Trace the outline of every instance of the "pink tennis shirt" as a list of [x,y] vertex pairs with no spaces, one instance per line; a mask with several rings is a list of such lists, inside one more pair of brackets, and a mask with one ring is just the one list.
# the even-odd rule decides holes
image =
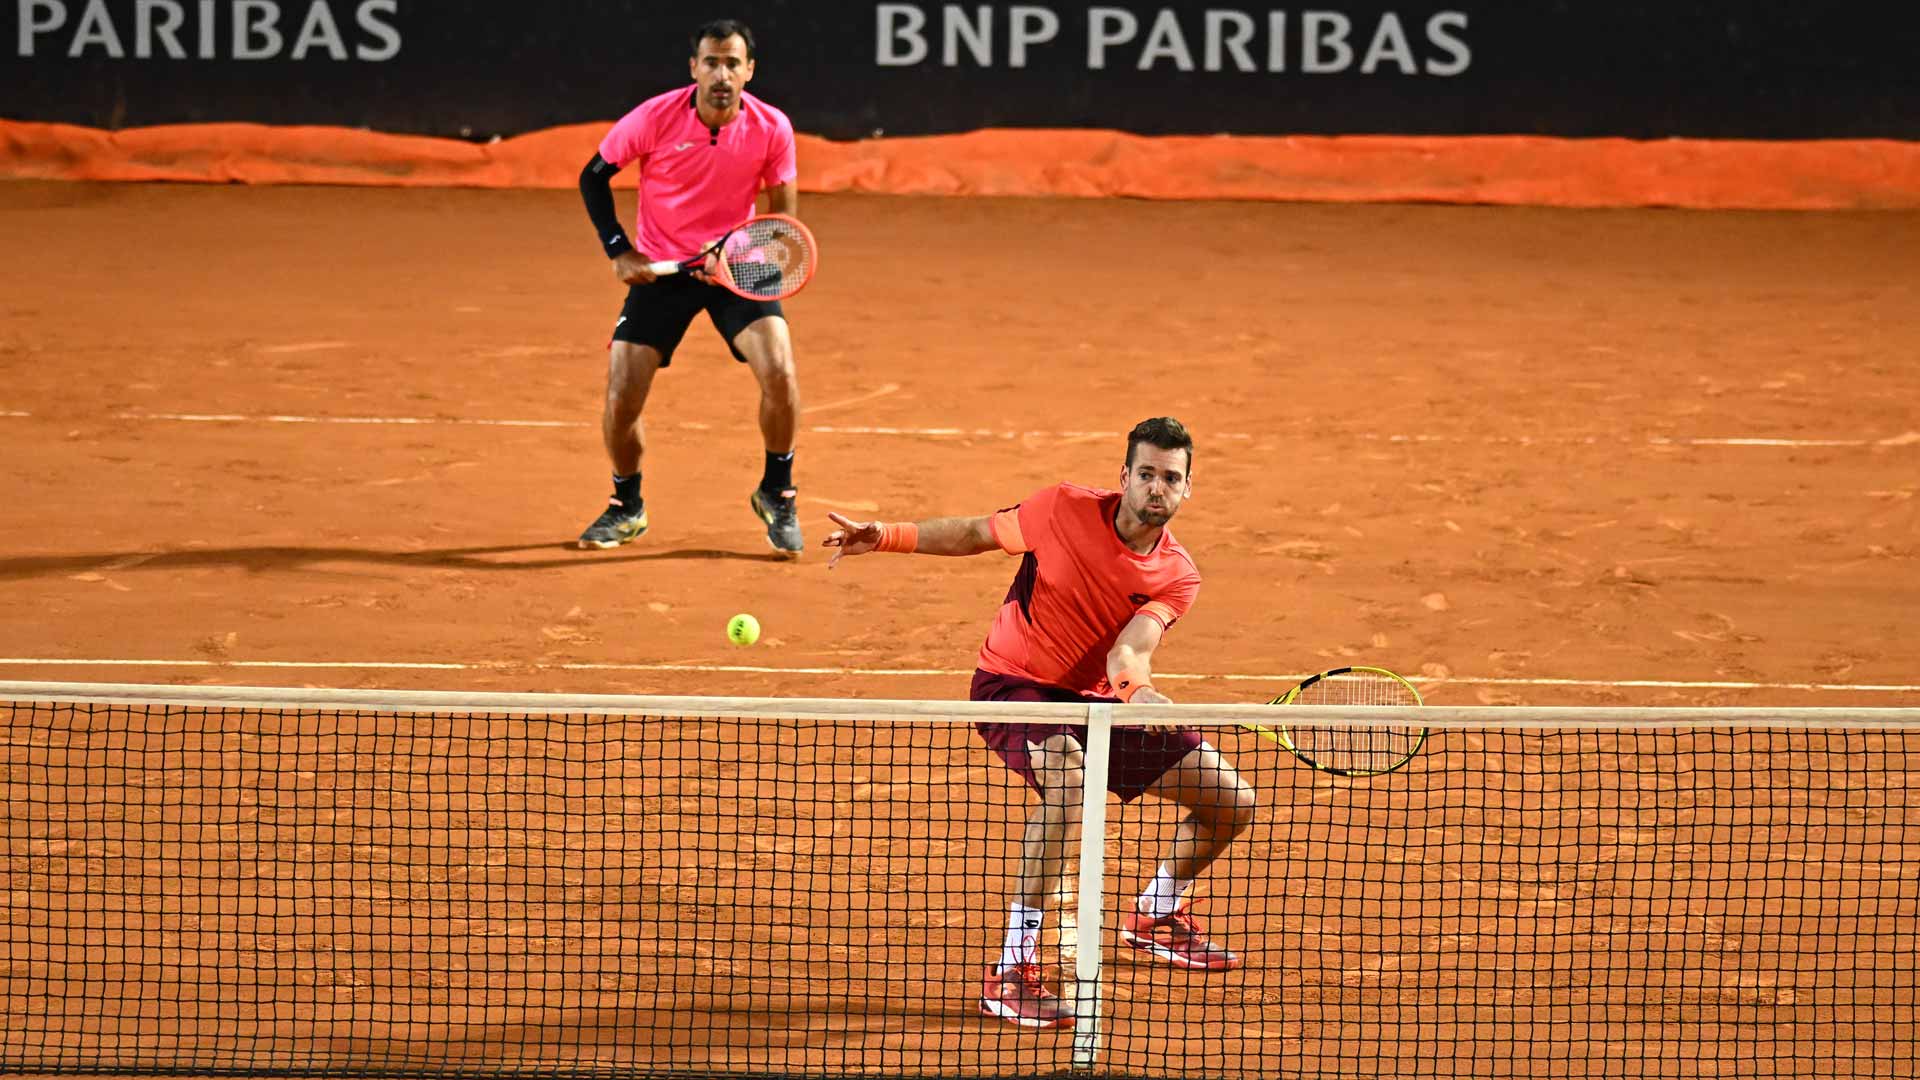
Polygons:
[[1109,695],[1105,660],[1125,625],[1140,614],[1169,628],[1188,611],[1198,592],[1201,577],[1189,553],[1166,529],[1152,551],[1142,555],[1131,550],[1118,537],[1112,523],[1121,498],[1117,492],[1062,483],[1036,493],[1013,508],[996,513],[991,520],[993,536],[1003,550],[1025,557],[977,659],[979,668],[1085,694]]
[[791,120],[782,112],[742,90],[738,116],[720,129],[710,129],[700,118],[695,107],[696,86],[659,94],[634,108],[611,128],[599,146],[600,157],[618,167],[640,162],[636,248],[650,260],[687,259],[753,214],[758,191],[792,181],[798,173]]

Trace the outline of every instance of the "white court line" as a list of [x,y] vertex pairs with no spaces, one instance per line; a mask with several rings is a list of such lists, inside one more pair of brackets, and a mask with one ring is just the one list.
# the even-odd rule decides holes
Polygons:
[[418,426],[455,425],[545,428],[564,428],[596,426],[577,421],[400,417],[320,417],[278,414],[268,415],[159,413],[115,413],[112,419],[134,421],[150,420],[179,422],[228,423],[313,424]]
[[[1639,438],[1495,436],[1469,437],[1424,434],[1360,433],[1344,437],[1399,444],[1566,445],[1621,444],[1635,442],[1655,446],[1783,448],[1851,448],[1920,446],[1920,433],[1910,432],[1882,439],[1849,438],[1801,439],[1749,436],[1709,437],[1648,436]],[[311,424],[315,425],[482,426],[557,429],[597,427],[597,422],[562,420],[357,416],[325,417],[289,414],[231,414],[122,412],[113,414],[114,420],[211,423]],[[1012,440],[1026,438],[1062,439],[1120,439],[1123,431],[1016,431],[986,428],[861,425],[814,425],[803,428],[808,434]],[[1210,440],[1251,441],[1256,437],[1250,433],[1208,433]],[[677,426],[687,430],[711,430],[711,425],[685,421]],[[0,411],[0,418],[29,418],[26,412]]]
[[1656,437],[1648,440],[1652,444],[1678,444],[1700,446],[1808,447],[1860,447],[1876,445],[1899,445],[1889,440],[1839,439],[1787,439],[1750,437],[1742,438],[1693,438],[1677,440]]
[[256,349],[259,353],[272,355],[304,353],[318,351],[327,351],[349,347],[351,343],[343,341],[317,341],[315,342],[294,343],[279,345],[261,346]]
[[[1005,440],[1034,437],[1065,439],[1120,439],[1126,434],[1119,431],[1016,431],[982,428],[819,425],[808,429],[811,433],[849,435],[886,435],[890,436],[987,438]],[[1250,440],[1254,437],[1243,433],[1210,433],[1206,438],[1241,441]]]
[[901,388],[899,383],[886,383],[877,389],[861,395],[818,405],[808,406],[801,409],[801,414],[811,414],[839,409],[866,402],[895,393]]
[[[364,661],[244,661],[77,658],[0,658],[0,667],[62,666],[349,670],[560,671],[742,673],[797,676],[970,677],[973,669],[821,667],[784,667],[753,665],[668,663],[664,664],[564,662],[560,663],[532,663],[501,661],[444,662]],[[1485,677],[1454,675],[1445,677],[1409,676],[1409,681],[1430,685],[1456,684],[1502,686],[1772,690],[1901,693],[1920,692],[1920,684],[1860,684],[1789,682]],[[1304,673],[1262,674],[1156,673],[1156,679],[1252,682],[1288,686],[1304,677]]]

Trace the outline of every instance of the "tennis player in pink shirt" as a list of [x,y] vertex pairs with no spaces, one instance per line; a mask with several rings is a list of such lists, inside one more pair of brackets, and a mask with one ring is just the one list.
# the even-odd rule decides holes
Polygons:
[[[691,84],[643,101],[613,126],[580,176],[582,198],[615,275],[629,290],[611,339],[602,435],[612,466],[614,489],[607,508],[578,538],[581,548],[614,548],[638,538],[649,526],[640,484],[645,440],[641,414],[657,370],[667,367],[695,315],[704,309],[736,359],[750,367],[761,388],[760,422],[765,450],[763,474],[749,501],[776,552],[797,559],[803,548],[792,473],[799,395],[788,325],[780,302],[745,299],[695,273],[657,277],[647,268],[651,261],[686,260],[754,214],[759,193],[766,191],[769,212],[793,215],[797,211],[796,156],[792,126],[786,115],[745,91],[755,71],[753,32],[738,20],[721,20],[700,26],[692,36]],[[610,177],[635,163],[639,168],[636,240],[630,239],[615,210]]]

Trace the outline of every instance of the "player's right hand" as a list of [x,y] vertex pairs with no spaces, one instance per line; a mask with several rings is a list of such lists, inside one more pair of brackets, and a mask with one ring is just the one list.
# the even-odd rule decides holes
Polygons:
[[624,284],[631,286],[649,284],[656,280],[657,276],[650,268],[649,261],[637,252],[631,250],[622,252],[610,262],[615,277]]
[[863,554],[875,550],[882,537],[882,528],[879,522],[856,522],[836,512],[829,511],[828,516],[839,528],[826,536],[822,541],[823,546],[837,549],[827,564],[830,570],[844,556]]
[[[1148,686],[1137,691],[1129,701],[1134,704],[1173,704],[1173,700],[1154,687]],[[1137,721],[1128,719],[1124,721],[1130,725],[1152,730],[1181,730],[1186,726],[1177,720]],[[1125,718],[1124,710],[1117,716]]]

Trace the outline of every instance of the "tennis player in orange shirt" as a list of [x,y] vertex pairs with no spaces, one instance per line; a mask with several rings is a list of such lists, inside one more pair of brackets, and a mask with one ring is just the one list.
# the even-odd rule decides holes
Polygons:
[[[1130,431],[1119,491],[1062,483],[995,514],[894,524],[856,522],[830,513],[836,528],[822,543],[837,550],[830,561],[875,551],[964,556],[1000,549],[1023,560],[980,653],[971,691],[973,701],[1169,702],[1152,684],[1152,658],[1166,631],[1188,610],[1198,591],[1200,573],[1167,526],[1191,491],[1192,438],[1178,420],[1162,417],[1143,421]],[[1216,971],[1239,967],[1239,957],[1207,936],[1192,914],[1188,892],[1196,879],[1254,819],[1256,794],[1217,750],[1191,729],[1115,726],[1108,789],[1128,802],[1144,793],[1173,801],[1188,811],[1154,877],[1121,927],[1121,941],[1156,960],[1186,969]],[[1036,952],[1045,910],[1066,867],[1066,848],[1082,806],[1084,726],[980,723],[979,735],[1041,798],[1025,825],[1019,872],[1000,960],[986,975],[981,1010],[1023,1027],[1066,1026],[1074,1020],[1069,1006],[1044,986]]]

